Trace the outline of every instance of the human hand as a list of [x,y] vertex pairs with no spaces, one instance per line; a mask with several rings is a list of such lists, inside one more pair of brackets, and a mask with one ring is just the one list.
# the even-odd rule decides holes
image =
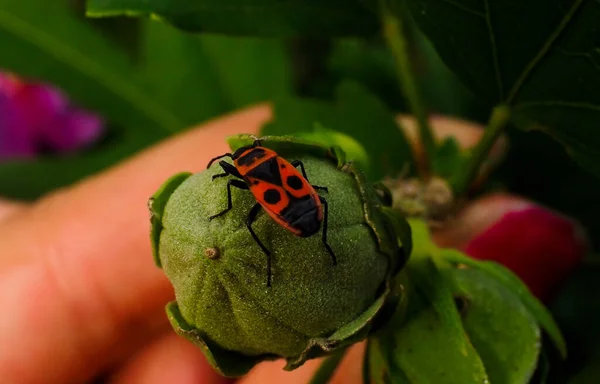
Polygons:
[[[54,193],[30,205],[6,202],[0,203],[0,304],[5,313],[0,322],[0,375],[6,383],[54,383],[85,382],[106,371],[107,382],[122,383],[223,383],[232,382],[214,373],[198,349],[174,334],[165,316],[164,305],[173,298],[173,291],[163,272],[154,265],[150,249],[147,199],[170,175],[183,171],[197,172],[204,169],[209,159],[228,150],[225,137],[238,133],[257,133],[261,125],[271,118],[270,107],[258,106],[205,124],[198,128],[172,138],[111,169],[68,188]],[[460,215],[449,229],[436,234],[438,241],[446,246],[462,246],[510,211],[520,210],[532,204],[523,199],[505,195],[495,195],[475,202]],[[261,383],[306,383],[318,365],[317,359],[292,372],[282,371],[283,362],[262,363],[239,382],[246,384]],[[431,123],[439,134],[456,134],[463,145],[470,146],[477,141],[481,131],[463,122],[438,118]],[[333,382],[351,384],[360,380],[362,343],[351,348]]]

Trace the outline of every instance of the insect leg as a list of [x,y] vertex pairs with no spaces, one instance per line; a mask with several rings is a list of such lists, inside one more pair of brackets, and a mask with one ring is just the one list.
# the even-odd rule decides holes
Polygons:
[[335,255],[333,251],[327,242],[328,217],[328,204],[325,198],[321,196],[319,196],[319,198],[324,208],[324,218],[322,238],[323,243],[331,256],[333,263],[333,265],[337,265],[337,260]]
[[228,205],[226,209],[219,213],[215,215],[209,217],[209,221],[213,220],[213,219],[222,215],[228,212],[232,207],[231,190],[231,186],[238,187],[236,188],[243,189],[249,189],[249,188],[243,181],[234,179],[230,179],[232,180],[228,180],[227,187],[227,191]]
[[221,155],[214,158],[210,160],[210,161],[207,166],[207,169],[217,160],[221,159],[225,157],[229,157],[232,158],[232,154],[231,153],[228,153]]
[[226,172],[219,174],[211,176],[213,180],[217,178],[224,177],[228,175],[232,175],[239,178],[243,178],[239,172],[236,167],[231,164],[223,160],[219,162],[219,164],[223,169]]
[[[304,178],[308,181],[309,181],[303,163],[299,160],[295,160],[291,162],[292,166],[294,166],[296,169],[299,165]],[[318,190],[322,190],[326,192],[328,192],[328,188],[326,187],[321,186],[311,185],[314,189]]]
[[253,206],[248,215],[247,222],[246,224],[249,231],[255,241],[260,247],[267,256],[267,287],[271,287],[271,278],[272,274],[271,263],[271,253],[260,240],[252,228],[252,224],[256,219],[256,217],[262,206],[258,203]]

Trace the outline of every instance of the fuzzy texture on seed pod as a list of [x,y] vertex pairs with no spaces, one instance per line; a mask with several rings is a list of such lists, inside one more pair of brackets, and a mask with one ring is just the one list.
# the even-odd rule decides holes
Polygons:
[[[217,164],[198,174],[179,174],[168,180],[150,201],[153,226],[152,237],[156,261],[175,287],[176,301],[168,305],[167,310],[174,329],[201,347],[214,367],[224,375],[235,376],[245,374],[258,361],[283,357],[288,361],[287,369],[294,369],[310,358],[320,356],[364,338],[372,327],[383,321],[394,309],[400,297],[401,286],[395,278],[409,248],[410,231],[400,218],[388,219],[390,213],[382,207],[374,191],[352,165],[345,165],[329,151],[306,145],[295,146],[293,142],[282,138],[266,138],[263,145],[272,147],[289,160],[296,159],[303,161],[311,184],[328,186],[329,192],[319,192],[329,203],[328,242],[338,259],[335,267],[321,239],[321,231],[307,238],[297,237],[275,222],[263,211],[251,226],[272,254],[272,287],[267,287],[267,258],[246,227],[248,213],[256,201],[250,191],[231,188],[232,210],[210,222],[209,217],[227,208],[227,181],[231,176],[212,180],[212,176],[223,171]],[[405,228],[408,232],[398,235],[397,228]],[[404,250],[400,238],[406,238]]]

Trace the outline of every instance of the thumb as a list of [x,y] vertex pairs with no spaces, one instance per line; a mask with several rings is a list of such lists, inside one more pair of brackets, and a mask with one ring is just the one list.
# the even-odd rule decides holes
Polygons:
[[22,209],[25,208],[25,204],[4,199],[0,199],[0,222],[5,220]]

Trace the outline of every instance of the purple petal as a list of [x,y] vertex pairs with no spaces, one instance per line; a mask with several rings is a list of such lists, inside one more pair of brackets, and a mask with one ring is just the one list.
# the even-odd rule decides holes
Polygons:
[[45,149],[55,152],[68,151],[73,151],[91,144],[99,138],[103,129],[103,122],[101,118],[87,111],[73,107],[64,93],[52,86],[40,83],[27,83],[9,74],[0,72],[0,158],[23,156],[30,157]]
[[21,158],[27,158],[32,157],[36,154],[35,139],[33,133],[27,126],[15,107],[14,102],[7,94],[0,92],[0,159]]
[[43,141],[46,147],[59,152],[71,152],[84,147],[88,146],[98,140],[102,133],[103,129],[103,120],[94,114],[83,110],[75,109],[71,109],[58,116],[52,121],[44,125],[44,132]]
[[20,80],[15,76],[7,72],[0,71],[0,92],[6,95],[11,96],[17,91],[22,84]]
[[16,104],[26,123],[34,131],[43,132],[46,125],[58,116],[63,114],[68,109],[68,101],[65,95],[60,91],[49,86],[38,84],[25,84],[14,97]]

